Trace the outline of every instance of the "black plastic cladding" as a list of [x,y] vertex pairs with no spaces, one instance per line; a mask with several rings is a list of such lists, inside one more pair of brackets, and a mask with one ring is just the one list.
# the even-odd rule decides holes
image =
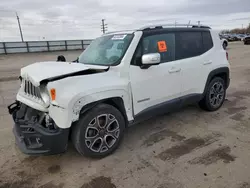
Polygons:
[[[57,129],[53,131],[43,127],[42,122],[37,121],[35,117],[40,116],[41,112],[33,109],[17,101],[8,107],[9,111],[13,118],[14,122],[13,132],[15,136],[16,143],[20,150],[24,153],[31,155],[39,155],[44,154],[42,155],[58,154],[66,151],[67,146],[68,142],[69,132],[70,128],[64,129],[57,128]],[[44,117],[41,116],[43,121]]]

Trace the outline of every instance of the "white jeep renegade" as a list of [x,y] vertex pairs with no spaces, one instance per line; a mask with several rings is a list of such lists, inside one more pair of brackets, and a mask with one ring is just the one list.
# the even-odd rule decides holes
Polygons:
[[169,112],[184,105],[197,102],[204,110],[214,111],[220,108],[224,102],[226,91],[229,85],[229,65],[227,52],[222,47],[219,35],[206,26],[182,25],[172,26],[165,25],[161,26],[151,26],[131,31],[124,31],[105,34],[99,38],[95,39],[85,51],[73,62],[41,62],[30,65],[21,69],[21,86],[17,95],[16,102],[9,106],[9,112],[13,117],[15,124],[13,131],[15,135],[17,144],[22,151],[27,154],[56,154],[66,151],[69,139],[72,141],[77,151],[81,154],[92,157],[104,157],[116,150],[120,143],[127,127],[138,122],[149,118],[155,115]]

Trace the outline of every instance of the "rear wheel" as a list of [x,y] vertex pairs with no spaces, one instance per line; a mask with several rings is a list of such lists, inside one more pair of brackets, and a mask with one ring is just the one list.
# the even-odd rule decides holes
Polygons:
[[102,158],[110,154],[115,151],[118,147],[123,137],[125,126],[125,122],[123,117],[120,111],[114,107],[110,105],[106,104],[100,104],[90,110],[85,114],[83,114],[79,121],[74,126],[72,132],[72,141],[77,151],[81,154],[90,157]]
[[210,83],[208,87],[204,97],[199,103],[200,107],[205,110],[210,111],[215,111],[219,109],[222,105],[224,103],[226,92],[225,82],[222,78],[218,77],[215,77]]

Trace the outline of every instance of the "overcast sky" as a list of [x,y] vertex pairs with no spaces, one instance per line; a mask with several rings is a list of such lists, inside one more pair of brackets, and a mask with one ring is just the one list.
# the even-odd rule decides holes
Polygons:
[[108,31],[138,28],[147,24],[170,23],[187,23],[190,19],[192,24],[197,24],[197,21],[201,21],[201,24],[208,25],[217,30],[226,29],[237,28],[246,27],[250,22],[250,0],[154,0],[152,1],[140,0],[70,0],[1,0],[0,7],[0,41],[20,41],[20,36],[15,15],[15,11],[18,13],[23,31],[24,40],[46,40],[69,39],[91,39],[101,35],[101,19],[105,18],[108,25]]

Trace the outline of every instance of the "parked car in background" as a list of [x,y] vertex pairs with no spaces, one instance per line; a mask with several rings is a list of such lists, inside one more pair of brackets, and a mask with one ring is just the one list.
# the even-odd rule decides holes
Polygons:
[[239,41],[240,39],[240,37],[236,34],[232,34],[232,40],[235,41]]
[[238,34],[238,37],[240,41],[243,41],[246,36],[245,34]]
[[235,37],[233,35],[229,34],[227,36],[226,34],[226,39],[230,42],[235,41]]
[[250,36],[248,36],[244,38],[243,41],[245,45],[250,44]]
[[244,38],[250,36],[247,34],[240,34],[228,33],[226,34],[220,34],[220,38],[222,39],[226,39],[228,41],[226,42],[240,41],[244,41]]
[[227,34],[220,34],[219,37],[220,35],[220,39],[226,39],[228,42],[229,38],[229,35]]

